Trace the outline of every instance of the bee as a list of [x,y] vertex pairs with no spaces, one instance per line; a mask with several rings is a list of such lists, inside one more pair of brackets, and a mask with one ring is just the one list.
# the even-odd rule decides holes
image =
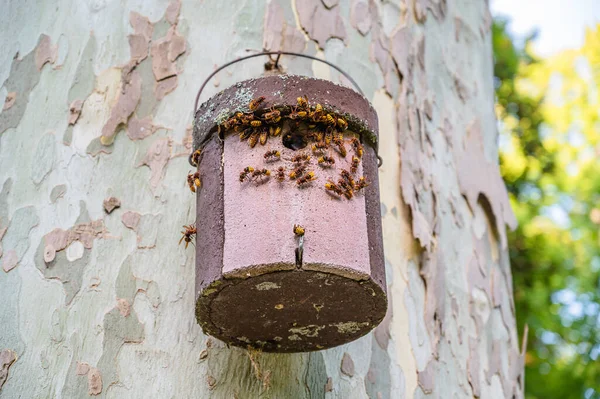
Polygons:
[[336,145],[337,149],[337,150],[343,158],[345,158],[347,154],[346,147],[345,147],[343,138],[339,137],[334,137],[333,139],[333,143]]
[[248,139],[253,132],[253,129],[251,128],[246,128],[246,129],[242,131],[239,135],[241,141]]
[[320,152],[324,152],[328,147],[327,143],[323,141],[319,141],[319,142],[313,144],[312,147],[312,151],[315,153]]
[[309,154],[304,153],[300,153],[292,157],[291,161],[295,163],[305,162],[309,162],[311,158]]
[[307,109],[306,108],[309,106],[307,96],[305,95],[306,96],[298,97],[297,96],[297,101],[298,107]]
[[297,236],[302,236],[305,234],[305,230],[303,226],[294,224],[293,229],[294,234]]
[[270,128],[269,126],[269,134],[272,136],[277,136],[281,134],[282,128],[279,126],[273,127],[275,126],[271,126]]
[[181,232],[182,236],[180,240],[179,241],[179,245],[184,241],[186,242],[185,247],[187,250],[188,244],[192,242],[192,240],[196,235],[197,231],[196,226],[189,224],[191,225],[184,225],[184,230]]
[[335,160],[331,156],[327,156],[325,155],[318,158],[318,164],[323,167],[330,167],[334,165],[335,164]]
[[335,126],[336,124],[336,118],[331,114],[327,114],[326,117],[326,123],[329,125]]
[[267,169],[261,169],[259,170],[254,170],[252,173],[252,178],[253,180],[257,179],[261,179],[261,182],[263,178],[268,178],[270,175],[270,171]]
[[358,181],[356,182],[355,187],[356,191],[359,191],[363,189],[369,185],[370,183],[371,182],[367,182],[366,178],[363,176],[364,177],[360,177]]
[[325,185],[325,189],[329,192],[336,194],[337,196],[341,196],[345,193],[344,192],[337,184],[330,180],[329,179]]
[[200,173],[198,172],[193,173],[189,172],[187,178],[187,182],[190,189],[194,194],[196,192],[196,188],[198,188],[201,186]]
[[253,120],[249,122],[252,127],[260,127],[262,125],[262,121],[258,120]]
[[343,131],[347,129],[348,128],[348,124],[346,120],[340,117],[341,118],[337,118],[337,126]]
[[249,166],[245,168],[244,168],[242,172],[240,174],[239,179],[240,183],[244,182],[244,181],[248,176],[250,174],[254,172],[254,168]]
[[272,120],[276,118],[280,117],[281,112],[280,111],[273,108],[271,108],[268,112],[262,115],[263,119],[269,121],[267,120]]
[[255,131],[253,132],[252,132],[248,140],[248,143],[251,148],[254,148],[256,145],[258,141],[259,137],[259,133]]
[[294,169],[292,171],[289,175],[290,180],[294,180],[302,176],[307,166],[304,164],[300,164]]
[[316,180],[316,178],[313,171],[310,171],[298,179],[296,183],[297,183],[298,186],[303,186],[314,180]]
[[283,182],[285,179],[285,167],[281,166],[280,166],[277,171],[276,177],[279,182]]
[[265,129],[260,132],[260,143],[261,145],[265,145],[267,141],[268,135],[268,133],[266,129]]
[[194,166],[198,166],[199,161],[201,153],[201,150],[195,150],[191,157],[191,162],[193,165]]
[[249,102],[248,108],[252,111],[256,110],[265,99],[264,95],[259,97],[254,99]]
[[355,184],[354,180],[351,175],[347,170],[343,169],[342,170],[340,174],[345,181],[347,182],[350,187],[350,188],[354,189],[355,188]]
[[356,155],[360,158],[362,158],[364,150],[364,147],[356,137],[355,137],[351,139],[351,143],[354,148]]
[[352,174],[355,174],[357,171],[360,161],[359,157],[353,156],[350,170]]
[[281,154],[279,151],[275,150],[270,150],[265,153],[264,156],[263,156],[266,162],[272,162],[276,161],[280,159]]

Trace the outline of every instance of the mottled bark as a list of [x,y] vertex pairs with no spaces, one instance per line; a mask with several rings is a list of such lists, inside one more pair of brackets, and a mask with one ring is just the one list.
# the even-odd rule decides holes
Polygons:
[[[494,116],[490,16],[486,2],[458,0],[368,1],[275,0],[114,2],[65,0],[59,4],[35,0],[8,3],[0,17],[0,45],[5,56],[0,61],[0,205],[0,396],[5,397],[211,397],[376,398],[465,397],[502,398],[523,396],[523,362],[516,329],[505,229],[515,223],[497,165],[497,136]],[[266,354],[228,347],[202,334],[194,316],[194,251],[177,245],[182,225],[194,219],[195,202],[186,185],[194,92],[216,65],[259,49],[303,51],[336,62],[356,79],[379,114],[382,166],[379,170],[389,304],[387,317],[374,332],[348,345],[309,354]],[[217,75],[202,98],[243,79],[261,75],[265,60],[255,59]],[[280,61],[286,71],[346,82],[338,74],[310,61],[285,57]]]

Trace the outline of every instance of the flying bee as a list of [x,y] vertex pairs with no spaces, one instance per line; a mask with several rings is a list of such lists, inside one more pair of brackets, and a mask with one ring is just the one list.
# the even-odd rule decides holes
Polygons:
[[259,97],[254,99],[249,102],[248,108],[252,111],[256,110],[265,99],[264,95]]
[[305,162],[309,162],[311,157],[310,156],[309,154],[305,153],[300,153],[292,157],[291,161],[295,163]]
[[196,226],[189,224],[191,225],[184,225],[184,230],[181,232],[182,236],[180,240],[179,241],[179,245],[184,241],[186,242],[185,247],[187,250],[188,244],[192,242],[193,238],[195,238],[197,231]]
[[320,152],[324,152],[328,147],[327,143],[323,141],[319,141],[319,142],[313,144],[311,148],[314,153]]
[[281,153],[277,150],[270,150],[265,153],[263,157],[264,157],[265,162],[272,162],[276,161],[280,159]]
[[307,167],[305,164],[301,164],[296,167],[292,171],[289,175],[290,180],[294,180],[302,176]]
[[282,128],[279,126],[270,126],[269,129],[269,134],[272,136],[277,136],[281,134]]
[[351,175],[347,170],[343,169],[342,170],[340,173],[341,177],[347,182],[350,187],[350,188],[354,189],[355,188],[355,184],[354,180]]
[[330,180],[329,179],[325,185],[325,189],[329,192],[336,194],[337,196],[341,196],[345,193],[344,192],[337,184]]
[[313,171],[310,171],[298,179],[296,182],[299,187],[303,186],[314,180],[316,180],[316,178]]
[[259,133],[255,131],[253,132],[252,132],[248,140],[248,143],[251,148],[254,148],[256,145],[258,141],[259,137]]
[[198,166],[199,161],[201,153],[201,150],[195,150],[191,157],[191,162],[193,165],[194,166]]
[[249,166],[247,168],[246,166],[240,174],[239,179],[240,183],[244,182],[249,175],[254,172],[254,168]]
[[249,122],[252,127],[260,127],[262,125],[262,121],[258,120],[253,120]]
[[360,161],[359,157],[353,156],[350,170],[352,174],[355,174],[357,171]]
[[336,124],[336,118],[331,114],[327,114],[326,117],[326,123],[329,125],[335,126]]
[[196,192],[196,188],[198,188],[201,186],[200,173],[198,172],[193,173],[193,174],[190,172],[187,177],[187,182],[190,189],[194,194]]
[[285,167],[281,166],[277,169],[276,177],[279,182],[283,182],[285,179]]
[[252,171],[252,179],[254,180],[259,178],[262,183],[263,179],[268,179],[270,176],[270,171],[267,169],[262,169],[258,170],[259,169]]
[[346,120],[344,118],[338,117],[336,123],[337,121],[337,126],[343,131],[347,129],[348,128],[348,124]]
[[308,108],[309,104],[308,103],[307,95],[301,97],[297,97],[297,101],[298,107],[303,108]]
[[301,237],[299,236],[304,236],[305,232],[305,230],[303,226],[294,224],[293,229],[293,231],[295,235]]
[[266,129],[263,129],[260,133],[260,144],[264,146],[266,144],[268,136],[268,133]]
[[343,138],[338,137],[334,137],[333,140],[333,142],[337,148],[337,150],[343,158],[345,158],[347,154],[347,153]]
[[280,111],[273,108],[272,107],[269,111],[262,115],[262,118],[267,121],[270,120],[280,117],[281,112]]
[[357,182],[356,181],[355,187],[356,191],[359,191],[363,189],[369,185],[371,183],[369,182],[368,182],[364,176],[362,178],[361,176]]
[[330,167],[334,165],[335,163],[335,159],[330,156],[325,155],[318,158],[318,164],[322,167]]
[[351,139],[351,143],[354,148],[356,155],[360,158],[362,158],[364,150],[364,147],[356,137],[355,137]]

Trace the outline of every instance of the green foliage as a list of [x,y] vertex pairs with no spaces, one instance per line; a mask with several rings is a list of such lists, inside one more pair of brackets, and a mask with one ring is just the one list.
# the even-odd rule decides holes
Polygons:
[[579,49],[566,51],[547,59],[538,59],[532,55],[529,45],[534,36],[525,39],[519,47],[507,31],[507,20],[497,19],[493,24],[497,109],[500,127],[501,170],[511,197],[511,202],[520,226],[509,235],[509,250],[513,271],[517,320],[520,332],[527,323],[530,329],[526,365],[526,398],[537,399],[600,398],[600,107],[600,23],[595,30],[587,30],[584,45]]

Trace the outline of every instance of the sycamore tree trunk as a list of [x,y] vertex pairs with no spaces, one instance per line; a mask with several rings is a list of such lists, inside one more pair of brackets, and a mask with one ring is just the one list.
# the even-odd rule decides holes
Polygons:
[[[0,115],[0,375],[1,398],[80,398],[92,395],[115,398],[325,398],[507,398],[523,396],[523,361],[516,328],[505,230],[515,222],[497,164],[497,139],[492,72],[491,19],[486,2],[461,0],[340,0],[123,1],[109,0],[19,1],[6,1],[0,14],[0,101],[5,98]],[[387,317],[374,332],[348,345],[309,354],[266,354],[231,348],[202,334],[194,316],[194,249],[178,246],[181,226],[194,221],[195,202],[186,185],[194,96],[202,80],[219,64],[262,49],[301,51],[332,61],[352,74],[380,115],[380,180],[389,305]],[[256,58],[219,74],[209,86],[202,99],[240,80],[262,75],[265,59]],[[308,60],[285,57],[280,61],[285,71],[345,82],[338,73]]]

